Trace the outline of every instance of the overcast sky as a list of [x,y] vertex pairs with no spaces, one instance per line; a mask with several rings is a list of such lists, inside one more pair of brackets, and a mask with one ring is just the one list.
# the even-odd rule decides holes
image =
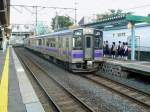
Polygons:
[[[103,13],[107,11],[109,9],[123,9],[123,10],[131,8],[145,5],[149,5],[141,8],[138,8],[130,10],[125,10],[127,11],[131,11],[138,15],[146,15],[150,12],[150,0],[76,0],[77,4],[77,18],[78,22],[83,16],[88,16],[93,15],[99,13]],[[31,8],[26,9],[24,8],[15,7],[11,7],[11,23],[22,24],[31,24],[35,23],[35,14],[31,13],[32,12],[35,12],[35,10]],[[11,0],[11,4],[14,5],[18,4],[25,5],[39,5],[53,7],[57,6],[58,7],[70,7],[74,8],[74,6],[75,0]],[[55,15],[56,10],[52,9],[43,9],[39,8],[38,11],[38,20],[41,21],[45,21],[46,23],[50,23],[52,17],[56,16]],[[57,10],[58,14],[61,15],[68,15],[74,18],[74,11],[72,10]],[[31,11],[30,13],[29,10]]]

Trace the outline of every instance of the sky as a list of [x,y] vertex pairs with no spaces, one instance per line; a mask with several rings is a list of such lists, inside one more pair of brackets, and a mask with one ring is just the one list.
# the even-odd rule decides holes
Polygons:
[[[138,15],[147,16],[148,13],[150,13],[150,5],[150,0],[11,0],[11,5],[38,5],[52,7],[66,7],[73,8],[75,7],[74,3],[76,2],[77,12],[77,21],[78,21],[84,16],[91,16],[96,14],[100,14],[105,12],[109,10],[107,9],[122,9],[122,10],[127,12],[130,11],[135,12],[134,14]],[[25,9],[26,8],[15,7],[11,7],[10,16],[11,25],[12,24],[34,24],[35,22],[35,9],[31,8]],[[58,15],[66,15],[70,16],[74,21],[75,15],[74,10],[65,10],[38,8],[38,21],[42,21],[50,25],[51,21],[51,18],[55,16],[56,14],[57,11],[58,13]],[[140,6],[144,6],[144,7],[139,8],[131,9],[130,8],[138,7]],[[145,6],[146,5],[149,5],[149,6]]]

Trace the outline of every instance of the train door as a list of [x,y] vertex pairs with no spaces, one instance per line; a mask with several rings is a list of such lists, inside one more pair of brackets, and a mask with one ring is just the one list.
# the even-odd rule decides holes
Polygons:
[[69,61],[69,39],[67,35],[66,38],[67,36],[66,41],[66,61]]
[[84,40],[84,44],[85,42],[84,47],[84,59],[87,60],[91,60],[93,57],[93,39],[91,35],[85,35]]
[[61,46],[62,42],[61,44],[61,39],[62,38],[58,37],[58,55],[60,59],[61,55]]

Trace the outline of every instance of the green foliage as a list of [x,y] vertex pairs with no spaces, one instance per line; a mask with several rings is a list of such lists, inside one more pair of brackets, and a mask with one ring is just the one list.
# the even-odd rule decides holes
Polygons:
[[119,9],[117,10],[113,9],[109,9],[109,11],[102,14],[97,14],[97,20],[100,20],[106,18],[117,16],[124,14],[129,14],[130,15],[134,13],[132,12],[123,13],[123,10]]
[[[61,28],[66,28],[72,25],[73,25],[73,23],[69,17],[63,16],[54,16],[56,17],[52,18],[52,22],[51,25],[53,30],[56,28],[63,29]],[[57,25],[56,26],[56,24],[57,24]]]

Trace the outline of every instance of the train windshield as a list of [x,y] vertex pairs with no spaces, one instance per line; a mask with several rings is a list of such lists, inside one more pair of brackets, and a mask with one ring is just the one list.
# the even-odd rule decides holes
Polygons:
[[101,49],[102,47],[103,42],[102,35],[102,31],[96,30],[95,29],[94,36],[94,47],[97,49]]
[[73,48],[74,50],[78,50],[82,49],[82,30],[75,30],[73,36]]

